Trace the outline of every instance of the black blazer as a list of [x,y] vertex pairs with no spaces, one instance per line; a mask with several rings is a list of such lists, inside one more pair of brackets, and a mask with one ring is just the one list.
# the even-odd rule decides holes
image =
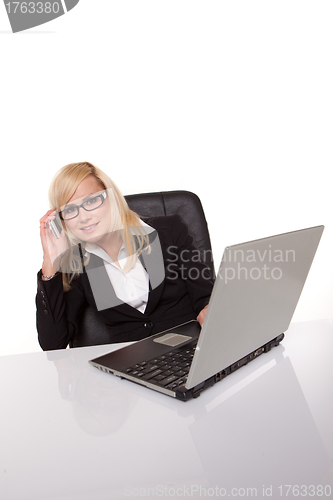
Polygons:
[[[167,216],[145,219],[147,223],[157,231],[163,256],[164,266],[164,279],[161,275],[157,285],[150,286],[148,303],[144,313],[117,299],[101,259],[91,254],[90,266],[99,266],[100,278],[108,288],[108,296],[114,298],[116,305],[98,311],[97,313],[110,330],[109,343],[113,343],[139,340],[197,317],[200,311],[208,304],[213,285],[213,280],[208,267],[199,258],[199,252],[196,248],[186,226],[179,215]],[[86,270],[72,281],[71,290],[63,293],[61,273],[48,281],[41,280],[41,270],[38,274],[38,286],[36,298],[38,339],[43,350],[65,349],[78,332],[81,313],[88,304],[97,309],[89,278],[89,265]],[[144,255],[143,263],[149,273],[150,267],[155,257],[154,250],[150,254]]]

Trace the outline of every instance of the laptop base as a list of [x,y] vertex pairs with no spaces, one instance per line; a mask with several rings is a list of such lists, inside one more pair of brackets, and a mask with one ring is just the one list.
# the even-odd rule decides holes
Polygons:
[[284,333],[283,333],[272,340],[236,362],[216,374],[195,387],[191,389],[186,389],[185,386],[180,387],[175,391],[176,395],[176,398],[182,401],[186,401],[193,398],[197,398],[201,393],[202,391],[220,381],[230,374],[234,372],[240,368],[256,358],[262,354],[270,351],[274,347],[278,346],[284,337]]
[[[152,380],[140,378],[137,371],[132,367],[122,371],[118,369],[110,369],[107,360],[110,355],[105,355],[99,358],[90,361],[90,364],[101,370],[146,387],[183,401],[187,401],[198,397],[202,391],[213,385],[264,353],[269,351],[274,347],[278,346],[284,337],[284,333],[281,334],[254,351],[194,387],[190,389],[185,388],[186,379],[179,385],[173,388],[170,384],[166,387],[153,382]],[[194,349],[198,339],[193,339],[189,342],[185,342],[184,349]],[[169,351],[175,354],[181,352],[181,348]],[[146,360],[145,364],[150,363],[152,360]],[[165,350],[162,357],[168,354]],[[185,323],[182,327],[188,327]],[[140,347],[140,341],[136,346]],[[161,335],[156,333],[156,336]],[[120,353],[121,351],[114,351]]]

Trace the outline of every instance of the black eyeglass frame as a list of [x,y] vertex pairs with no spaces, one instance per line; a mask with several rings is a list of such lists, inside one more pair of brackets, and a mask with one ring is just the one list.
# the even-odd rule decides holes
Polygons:
[[[79,210],[81,207],[86,211],[91,211],[95,210],[101,206],[102,206],[104,202],[107,197],[107,193],[105,190],[104,192],[98,195],[94,195],[81,204],[79,205],[74,205],[69,208],[75,208],[77,211],[76,215],[72,217],[64,219],[61,213],[65,210],[61,210],[57,213],[59,213],[60,219],[65,221],[67,220],[71,220],[75,218],[79,215]],[[101,198],[101,204],[91,209],[86,208],[84,205],[89,202],[90,199],[95,198],[99,198],[97,197]]]

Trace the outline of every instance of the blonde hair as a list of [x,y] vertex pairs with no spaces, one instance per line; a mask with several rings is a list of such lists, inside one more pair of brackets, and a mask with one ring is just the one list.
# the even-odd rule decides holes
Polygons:
[[[110,202],[110,209],[112,213],[112,227],[110,227],[110,232],[120,230],[123,242],[127,251],[129,257],[125,268],[125,272],[133,266],[136,257],[146,248],[148,252],[150,251],[148,235],[141,223],[138,215],[130,209],[125,199],[115,184],[108,175],[90,162],[82,162],[78,163],[72,163],[65,166],[56,173],[49,187],[49,202],[52,209],[58,211],[71,199],[79,185],[88,175],[93,175],[101,186],[101,190],[107,189]],[[70,290],[70,284],[74,277],[82,272],[81,256],[74,252],[74,248],[80,243],[84,248],[84,242],[76,238],[68,229],[62,220],[70,252],[66,252],[61,262],[61,266],[63,278],[63,285],[64,291]],[[89,253],[84,263],[86,266],[89,259]]]

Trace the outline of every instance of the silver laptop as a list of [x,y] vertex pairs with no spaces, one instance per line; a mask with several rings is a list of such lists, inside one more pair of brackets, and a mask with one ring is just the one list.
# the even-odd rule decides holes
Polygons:
[[91,360],[91,364],[103,371],[110,373],[184,401],[197,397],[201,392],[281,342],[292,318],[318,246],[324,227],[323,225],[296,231],[226,247],[215,282],[203,327],[201,329],[197,321],[191,321],[142,340],[113,352]]

